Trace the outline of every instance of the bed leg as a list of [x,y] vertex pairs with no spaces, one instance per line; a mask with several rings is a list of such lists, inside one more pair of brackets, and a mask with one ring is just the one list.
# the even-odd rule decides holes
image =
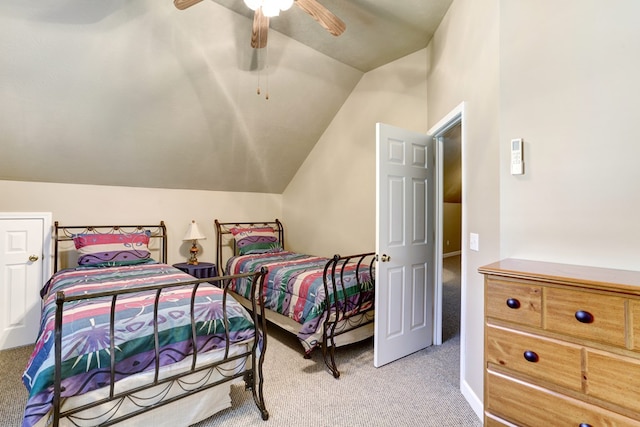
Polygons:
[[260,392],[260,387],[256,386],[254,373],[252,371],[248,371],[244,373],[243,379],[245,383],[245,390],[251,389],[256,404],[261,413],[262,420],[268,420],[269,414],[264,403],[264,400]]
[[331,346],[328,345],[328,338],[323,338],[322,350],[323,358],[326,366],[328,367],[332,374],[336,379],[340,377],[340,373],[337,367],[335,360],[335,342],[331,338]]
[[268,420],[269,414],[264,403],[264,400],[260,392],[260,387],[256,386],[254,373],[252,371],[248,371],[244,373],[243,379],[245,383],[245,390],[251,390],[256,404],[261,413],[262,420]]
[[327,367],[328,367],[332,374],[336,379],[340,377],[340,373],[338,369],[335,361],[334,354],[333,345],[329,351],[330,356],[328,360],[326,356],[325,357],[325,363]]

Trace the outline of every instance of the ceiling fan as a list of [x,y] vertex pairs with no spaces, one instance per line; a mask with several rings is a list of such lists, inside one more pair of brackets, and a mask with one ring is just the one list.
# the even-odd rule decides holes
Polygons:
[[[269,25],[269,18],[278,15],[280,10],[286,10],[294,3],[313,18],[332,35],[338,36],[344,32],[346,28],[346,24],[339,18],[323,6],[316,0],[244,0],[245,4],[254,11],[254,16],[252,28],[251,46],[254,48],[264,48],[267,43],[267,37]],[[203,0],[174,0],[174,4],[176,8],[183,10],[202,1]]]

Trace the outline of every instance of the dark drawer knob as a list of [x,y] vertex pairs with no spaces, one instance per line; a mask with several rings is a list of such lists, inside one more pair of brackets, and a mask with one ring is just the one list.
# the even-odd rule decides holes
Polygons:
[[506,302],[507,306],[512,309],[518,309],[520,308],[520,304],[519,300],[512,298],[510,298],[506,300]]
[[524,358],[529,362],[535,363],[538,362],[539,358],[539,356],[535,352],[527,350],[527,351],[524,352]]
[[593,427],[590,424],[586,423],[583,423],[579,424],[579,427]]
[[586,324],[591,323],[594,321],[594,317],[590,312],[580,310],[575,313],[575,317],[579,322],[584,323]]

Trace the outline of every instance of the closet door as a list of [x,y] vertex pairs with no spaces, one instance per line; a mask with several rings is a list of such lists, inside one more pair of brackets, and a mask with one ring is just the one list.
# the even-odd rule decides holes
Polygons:
[[39,292],[50,271],[50,249],[45,242],[50,245],[51,223],[51,214],[16,214],[0,213],[0,350],[34,343],[39,329],[41,306]]

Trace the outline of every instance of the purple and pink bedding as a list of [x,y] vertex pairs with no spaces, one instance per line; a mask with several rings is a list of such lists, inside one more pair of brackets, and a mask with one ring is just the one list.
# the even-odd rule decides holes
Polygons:
[[[48,281],[43,290],[43,307],[40,331],[36,344],[23,376],[23,381],[29,392],[23,423],[24,427],[32,426],[52,408],[55,357],[54,346],[54,325],[57,291],[64,291],[66,296],[72,296],[131,288],[141,288],[140,292],[118,296],[114,323],[116,372],[115,380],[138,373],[155,369],[154,318],[155,290],[143,290],[149,286],[193,281],[193,277],[169,265],[152,263],[104,268],[91,268],[81,267],[59,271]],[[62,397],[74,396],[109,385],[111,360],[109,334],[111,296],[65,303],[63,319],[62,372]],[[193,350],[190,314],[193,284],[163,289],[158,304],[159,365],[166,366],[192,356]],[[198,353],[225,347],[226,343],[222,304],[223,292],[218,287],[205,283],[199,286],[195,297],[194,315],[197,323],[196,344]],[[229,323],[229,340],[234,343],[252,339],[255,335],[252,318],[234,298],[227,298],[226,309]]]
[[[268,253],[234,256],[227,261],[227,274],[237,274],[257,271],[262,267],[269,268],[264,281],[264,298],[263,307],[288,317],[302,325],[297,335],[307,355],[322,342],[323,325],[329,314],[327,310],[327,298],[323,282],[324,268],[330,259],[284,251],[273,253]],[[373,282],[368,268],[360,268],[360,282],[356,277],[357,263],[351,263],[346,266],[343,278],[345,292],[338,286],[337,305],[340,310],[340,319],[371,309],[374,303],[374,295]],[[230,288],[242,296],[249,299],[251,290],[251,278],[247,279],[236,279]],[[335,300],[331,286],[329,286],[329,304],[334,304]]]

